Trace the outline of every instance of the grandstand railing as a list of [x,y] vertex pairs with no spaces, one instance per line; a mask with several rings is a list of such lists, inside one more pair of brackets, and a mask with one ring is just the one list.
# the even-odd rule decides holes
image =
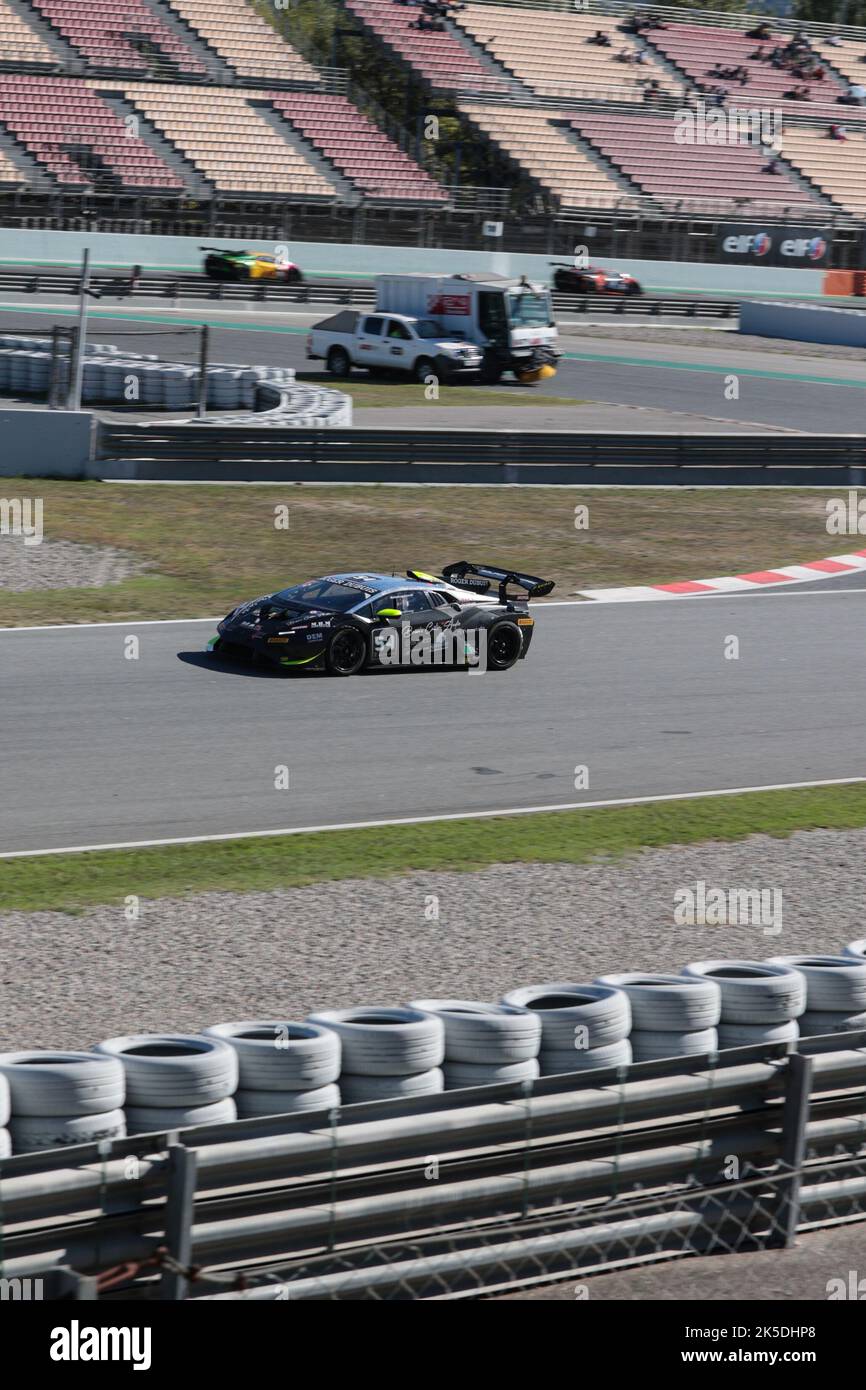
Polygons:
[[832,34],[858,41],[866,41],[866,30],[861,26],[806,20],[764,13],[737,13],[676,7],[646,3],[641,0],[583,0],[578,8],[574,0],[471,0],[475,4],[482,4],[535,11],[552,11],[571,14],[595,14],[608,17],[618,17],[624,20],[634,13],[649,14],[671,23],[729,29],[742,32],[762,22],[768,23],[773,31],[781,34],[801,31],[820,39]]
[[203,71],[187,71],[172,63],[162,63],[157,59],[149,60],[146,68],[126,67],[73,55],[66,57],[59,53],[46,59],[44,47],[1,45],[0,50],[0,74],[18,73],[111,79],[121,82],[168,82],[186,85],[215,85],[225,87],[258,87],[345,93],[349,83],[349,71],[341,67],[316,67],[314,76],[286,77],[285,69],[263,65],[243,74],[235,73],[228,63],[218,65],[202,58]]

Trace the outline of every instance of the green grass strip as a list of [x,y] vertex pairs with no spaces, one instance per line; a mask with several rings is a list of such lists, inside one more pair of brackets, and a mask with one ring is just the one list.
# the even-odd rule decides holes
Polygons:
[[467,871],[498,863],[531,862],[584,863],[600,857],[620,857],[648,847],[740,840],[757,833],[783,838],[799,830],[866,827],[866,786],[859,783],[825,788],[743,794],[611,808],[399,826],[230,841],[6,860],[0,862],[0,911],[52,909],[73,912],[92,904],[121,903],[128,894],[150,899],[210,890],[253,891],[347,878],[380,878],[412,871]]

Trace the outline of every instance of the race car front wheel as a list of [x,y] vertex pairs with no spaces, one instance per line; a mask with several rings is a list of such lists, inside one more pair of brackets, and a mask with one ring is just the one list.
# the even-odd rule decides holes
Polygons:
[[357,628],[346,626],[337,629],[330,641],[325,656],[325,665],[329,674],[337,676],[349,676],[358,672],[366,662],[367,648],[364,634]]
[[508,620],[502,620],[492,624],[487,631],[487,669],[492,670],[507,670],[518,661],[522,648],[522,634],[516,624]]

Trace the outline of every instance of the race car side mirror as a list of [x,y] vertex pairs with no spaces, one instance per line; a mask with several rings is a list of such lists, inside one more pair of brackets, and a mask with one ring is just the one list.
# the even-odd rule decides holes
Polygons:
[[394,608],[383,608],[378,610],[375,616],[381,619],[398,618],[402,616],[401,610]]

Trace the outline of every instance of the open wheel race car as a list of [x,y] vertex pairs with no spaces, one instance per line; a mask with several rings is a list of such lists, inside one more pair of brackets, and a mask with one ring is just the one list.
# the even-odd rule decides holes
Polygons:
[[[221,622],[207,649],[223,658],[261,661],[280,668],[320,670],[335,676],[349,676],[370,668],[449,666],[504,671],[527,656],[535,624],[528,611],[528,600],[550,594],[554,583],[511,570],[462,562],[444,567],[441,577],[410,570],[405,577],[364,572],[334,574],[308,581],[239,605]],[[495,597],[489,591],[494,583],[499,587]]]
[[198,249],[207,253],[204,262],[204,273],[208,278],[223,281],[277,281],[289,284],[299,284],[303,278],[300,268],[288,259],[261,252],[227,250],[203,246]]

